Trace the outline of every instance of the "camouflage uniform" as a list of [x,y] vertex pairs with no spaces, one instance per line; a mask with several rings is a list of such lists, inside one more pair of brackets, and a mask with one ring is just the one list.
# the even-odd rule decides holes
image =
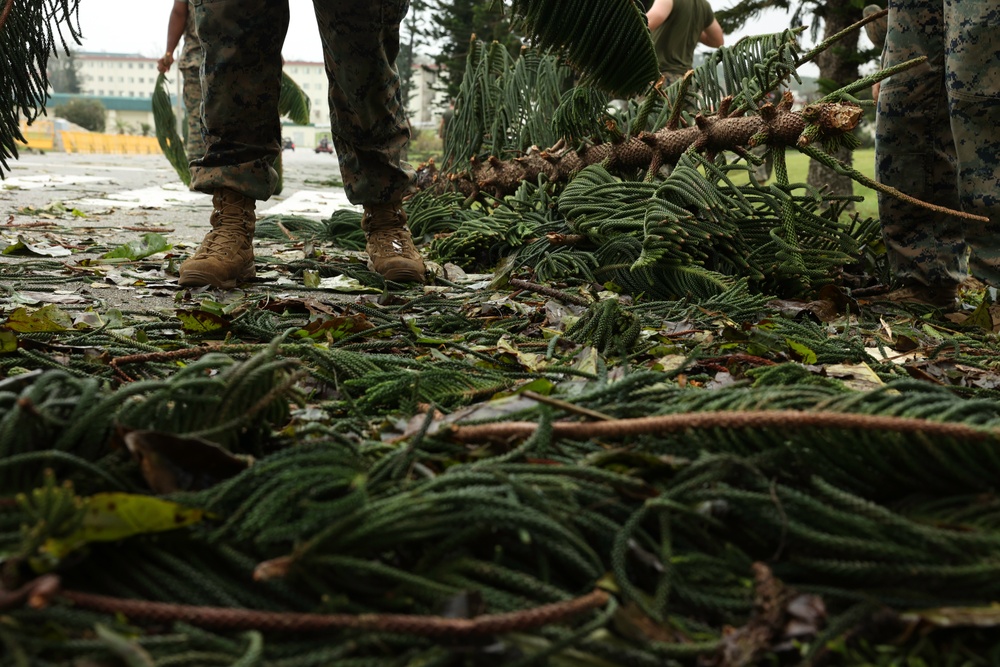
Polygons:
[[876,179],[924,201],[989,217],[989,223],[971,221],[932,212],[880,193],[878,205],[893,276],[905,283],[947,287],[963,281],[969,269],[976,278],[1000,287],[1000,135],[996,130],[1000,123],[1000,4],[985,0],[890,0],[888,31],[882,57],[885,68],[925,54],[928,61],[885,80],[881,86],[878,106],[876,144]]
[[[207,154],[192,164],[193,187],[208,193],[226,187],[257,200],[266,200],[272,195],[278,176],[272,165],[280,150],[281,133],[277,108],[282,64],[280,52],[288,26],[288,0],[192,0],[205,55],[202,77]],[[400,165],[400,156],[410,137],[394,63],[399,49],[399,26],[408,9],[410,0],[314,0],[329,82],[332,132],[347,196],[355,204],[379,204],[399,201],[410,184],[412,172]]]
[[190,1],[184,35],[184,45],[177,65],[182,77],[182,93],[187,125],[186,148],[188,159],[193,160],[205,154],[205,144],[201,130],[201,107],[202,95],[200,77],[200,70],[202,58],[202,46],[195,27],[194,9]]

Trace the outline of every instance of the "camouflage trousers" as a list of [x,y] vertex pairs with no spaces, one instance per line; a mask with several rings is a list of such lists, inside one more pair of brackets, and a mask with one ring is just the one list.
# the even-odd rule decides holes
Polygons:
[[876,140],[876,179],[923,201],[991,218],[989,223],[942,215],[880,193],[879,211],[891,268],[896,279],[908,284],[949,285],[963,281],[968,272],[994,286],[1000,286],[1000,132],[1000,119],[1000,4],[989,0],[889,0],[888,30],[881,64],[886,68],[923,55],[928,61],[882,81],[878,105]]
[[[261,201],[272,195],[278,176],[272,165],[280,151],[281,131],[277,109],[282,65],[281,50],[289,20],[288,0],[193,0],[198,34],[205,50],[202,77],[206,154],[192,163],[192,185],[205,193],[224,186]],[[329,85],[332,133],[347,196],[354,204],[398,202],[410,185],[412,173],[399,159],[409,140],[410,128],[404,112],[395,61],[399,50],[399,26],[409,7],[409,0],[313,0],[322,43]]]
[[202,134],[201,112],[202,92],[199,68],[181,68],[182,84],[182,94],[186,120],[186,128],[185,147],[187,155],[189,161],[202,157],[205,153],[205,144]]

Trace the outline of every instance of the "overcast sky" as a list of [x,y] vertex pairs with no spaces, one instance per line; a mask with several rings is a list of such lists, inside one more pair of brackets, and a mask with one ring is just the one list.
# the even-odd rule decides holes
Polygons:
[[[167,23],[173,0],[142,0],[135,2],[123,2],[119,0],[81,0],[80,5],[80,26],[84,37],[80,50],[115,53],[135,53],[150,57],[159,57],[165,50]],[[290,25],[283,49],[284,59],[322,62],[321,44],[313,11],[312,0],[290,0]],[[787,20],[782,13],[771,13],[734,35],[727,35],[727,43],[731,44],[744,35],[778,31],[787,26]],[[735,0],[709,0],[716,10],[732,5]],[[804,69],[800,72],[805,75],[814,75],[814,71]]]

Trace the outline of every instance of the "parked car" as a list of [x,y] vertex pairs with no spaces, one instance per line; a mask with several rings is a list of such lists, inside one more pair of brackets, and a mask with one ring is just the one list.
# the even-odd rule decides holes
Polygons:
[[334,151],[332,143],[329,139],[324,137],[319,142],[315,148],[315,153],[334,153]]
[[289,149],[293,151],[295,150],[295,145],[293,140],[289,137],[284,137],[282,143],[282,149],[285,150]]

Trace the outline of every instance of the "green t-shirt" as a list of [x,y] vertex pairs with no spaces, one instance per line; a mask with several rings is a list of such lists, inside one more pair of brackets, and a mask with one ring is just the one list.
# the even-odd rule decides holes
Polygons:
[[654,30],[651,35],[657,56],[660,72],[672,75],[682,75],[692,68],[694,52],[702,32],[714,22],[714,14],[708,0],[675,0],[672,11],[664,23]]

